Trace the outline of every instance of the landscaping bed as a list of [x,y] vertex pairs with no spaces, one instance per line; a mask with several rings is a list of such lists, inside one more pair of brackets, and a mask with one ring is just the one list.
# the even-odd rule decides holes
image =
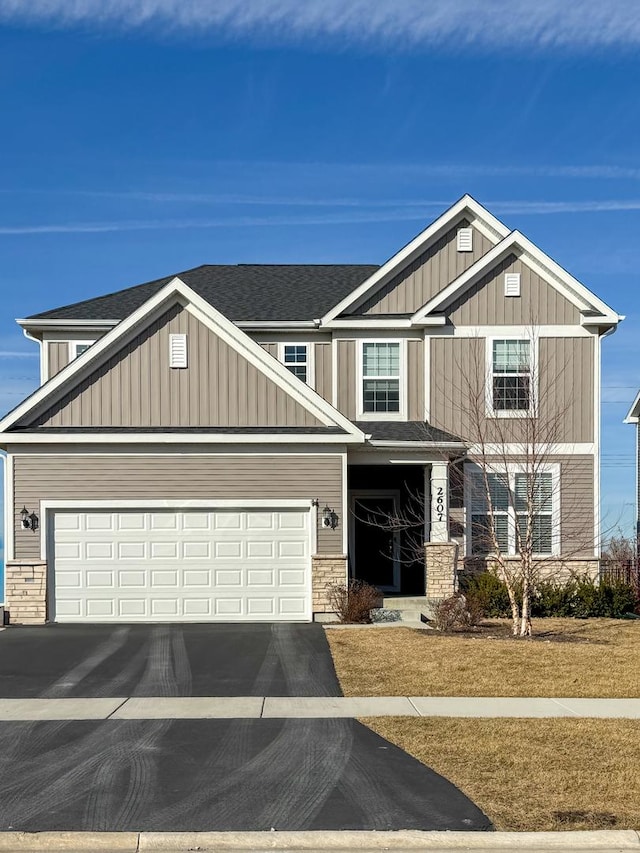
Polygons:
[[342,689],[346,696],[511,696],[627,698],[640,696],[640,620],[592,619],[584,620],[549,618],[535,620],[533,638],[516,640],[510,636],[510,623],[506,620],[485,620],[479,627],[449,634],[405,628],[371,630],[366,627],[326,632]]
[[609,829],[640,829],[640,720],[550,719],[483,719],[371,718],[360,721],[460,787],[490,818],[499,831],[525,831]]

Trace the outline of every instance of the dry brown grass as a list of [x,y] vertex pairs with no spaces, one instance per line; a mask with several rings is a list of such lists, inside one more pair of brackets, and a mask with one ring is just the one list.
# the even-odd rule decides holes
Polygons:
[[362,722],[456,784],[490,817],[497,829],[508,831],[577,830],[584,829],[640,829],[640,720],[523,719],[458,719],[370,718]]
[[504,635],[505,622],[493,621],[479,634],[440,634],[436,632],[397,628],[389,629],[357,628],[326,631],[342,688],[346,696],[389,695],[592,697],[640,697],[640,621],[597,619],[590,620],[546,619],[534,623],[535,638],[515,640]]

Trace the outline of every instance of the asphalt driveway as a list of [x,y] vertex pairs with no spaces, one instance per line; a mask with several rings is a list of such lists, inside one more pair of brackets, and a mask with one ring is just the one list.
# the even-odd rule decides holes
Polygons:
[[155,625],[56,625],[32,627],[12,627],[0,633],[0,698],[138,696],[342,696],[323,628],[318,624],[263,623],[235,624]]
[[[200,830],[398,830],[402,829],[491,830],[489,819],[456,787],[353,719],[261,719],[120,719],[0,722],[0,752],[6,772],[0,776],[0,830],[42,831],[51,830],[143,831]],[[207,696],[342,696],[322,626],[318,624],[270,624],[222,625],[82,626],[14,627],[0,633],[0,699]]]

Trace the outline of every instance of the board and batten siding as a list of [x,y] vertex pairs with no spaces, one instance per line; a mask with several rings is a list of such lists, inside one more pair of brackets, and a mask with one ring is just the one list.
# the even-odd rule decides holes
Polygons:
[[[446,312],[450,322],[457,326],[503,325],[561,325],[580,324],[581,316],[578,308],[535,272],[521,259],[512,253],[450,305]],[[504,292],[504,273],[519,273],[521,277],[521,295],[517,297],[505,297]]]
[[314,353],[315,375],[315,389],[327,402],[332,403],[332,347],[330,342],[315,343]]
[[[594,441],[594,342],[592,338],[543,338],[539,339],[539,384],[540,426],[537,434],[539,440],[567,443]],[[473,407],[484,407],[485,387],[491,380],[487,374],[485,356],[487,341],[483,338],[432,337],[431,341],[430,418],[432,425],[454,434],[474,444],[480,440]],[[483,418],[484,439],[490,442],[526,440],[529,418]]]
[[372,314],[394,314],[415,312],[490,250],[495,245],[477,229],[473,227],[473,252],[457,252],[456,235],[460,227],[469,227],[468,220],[461,220],[421,255],[384,286],[374,294],[357,309],[357,313]]
[[424,343],[422,339],[418,340],[409,339],[407,343],[407,368],[408,372],[407,383],[407,392],[408,396],[407,405],[408,420],[421,421],[425,419],[424,380]]
[[47,356],[48,374],[44,379],[50,379],[62,370],[70,362],[69,353],[69,342],[65,341],[53,341],[42,344],[47,347]]
[[342,456],[333,454],[213,455],[184,454],[176,455],[89,455],[61,453],[57,455],[14,455],[15,560],[40,559],[40,533],[22,529],[20,511],[24,505],[38,512],[41,500],[62,500],[75,501],[166,500],[169,509],[173,500],[245,500],[288,499],[319,499],[321,507],[327,504],[339,514],[339,526],[334,530],[323,528],[318,514],[317,553],[342,554],[342,526],[346,521],[342,500]]
[[[34,425],[57,427],[71,426],[152,427],[260,426],[317,426],[322,424],[310,412],[179,304],[175,305],[147,327],[85,379],[81,381],[48,410],[30,423]],[[172,332],[187,334],[188,368],[172,369],[169,365],[169,336]]]
[[337,381],[338,385],[337,402],[337,407],[342,414],[351,419],[355,419],[357,415],[357,390],[356,386],[357,380],[356,348],[357,344],[355,340],[337,340]]

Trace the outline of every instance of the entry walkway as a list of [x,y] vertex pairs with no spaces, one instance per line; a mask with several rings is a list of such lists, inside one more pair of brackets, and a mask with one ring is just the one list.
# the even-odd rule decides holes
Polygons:
[[351,718],[385,716],[436,717],[554,718],[561,717],[640,719],[640,699],[469,697],[201,697],[145,697],[0,699],[0,721],[80,720],[211,719],[242,719]]

